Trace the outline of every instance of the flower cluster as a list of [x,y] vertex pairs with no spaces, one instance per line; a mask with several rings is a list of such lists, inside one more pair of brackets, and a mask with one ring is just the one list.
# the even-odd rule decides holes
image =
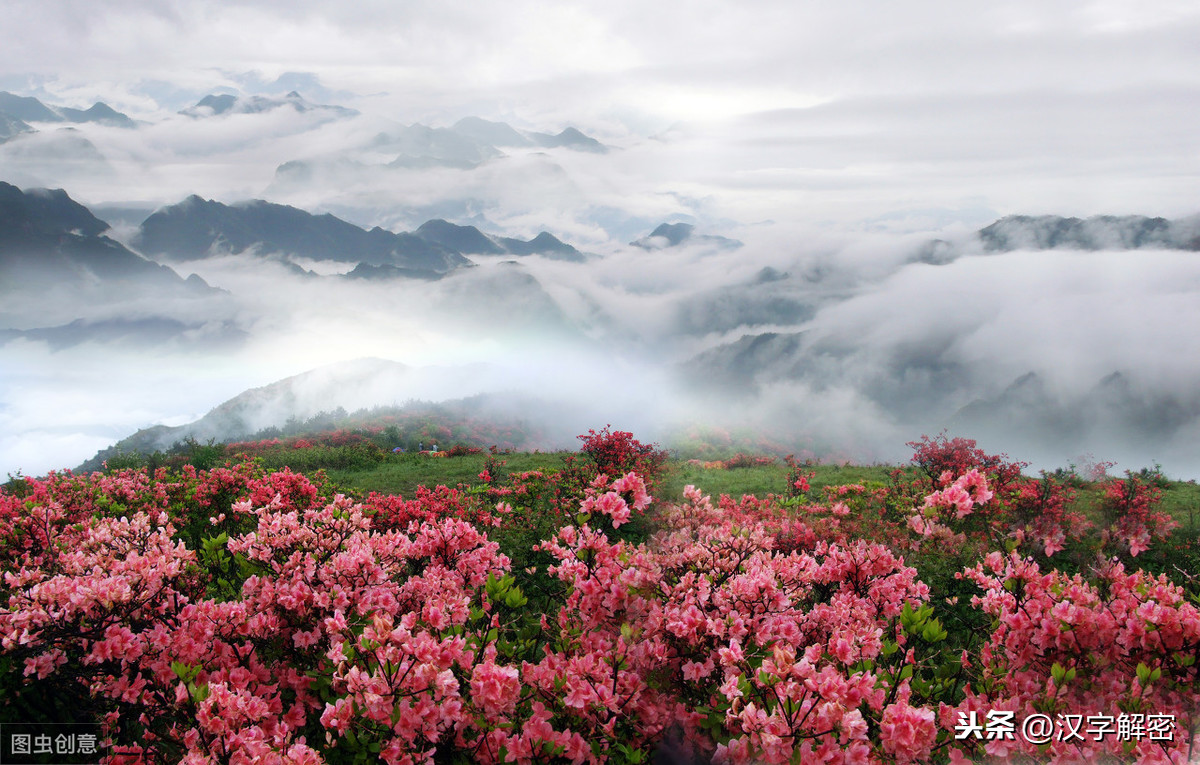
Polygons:
[[[306,763],[379,760],[389,763],[642,763],[668,745],[691,759],[720,763],[1117,762],[1184,762],[1200,719],[1200,612],[1180,586],[1108,559],[1076,574],[1044,569],[1021,544],[1033,539],[1037,555],[1052,555],[1075,520],[1063,485],[1017,476],[967,442],[926,442],[920,483],[809,488],[808,474],[784,496],[711,498],[689,485],[679,503],[654,508],[644,468],[655,461],[635,439],[607,431],[592,434],[592,461],[501,478],[493,461],[478,487],[420,489],[409,499],[373,494],[359,501],[335,491],[323,478],[246,463],[207,470],[133,471],[24,480],[19,492],[0,492],[0,660],[12,668],[0,689],[23,697],[75,686],[110,739],[109,761]],[[957,735],[961,721],[993,712],[1032,715],[1174,715],[1173,738],[1033,741]],[[1129,475],[1101,486],[1109,533],[1132,556],[1169,530],[1155,488]],[[959,556],[985,551],[956,576],[928,567],[944,539],[960,539]],[[933,590],[924,571],[961,584],[962,603]],[[941,620],[952,615],[964,628],[951,639]],[[1004,552],[984,548],[998,534],[1008,545]],[[654,534],[629,533],[653,520]],[[634,468],[602,472],[627,460]]]

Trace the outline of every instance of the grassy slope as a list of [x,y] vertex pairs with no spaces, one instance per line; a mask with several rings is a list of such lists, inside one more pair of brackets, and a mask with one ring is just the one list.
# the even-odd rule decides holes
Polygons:
[[[453,487],[460,483],[479,484],[478,474],[483,471],[489,455],[485,453],[458,457],[435,458],[413,452],[396,455],[389,455],[383,463],[371,468],[359,470],[329,469],[326,474],[339,486],[364,492],[376,492],[411,497],[419,485],[430,487],[441,485]],[[548,453],[535,452],[498,455],[495,461],[504,463],[500,468],[501,474],[538,470],[557,470],[563,467],[565,457],[573,453],[568,452]]]
[[[368,469],[356,470],[331,469],[326,472],[338,485],[352,489],[410,496],[418,485],[432,486],[479,482],[478,475],[484,468],[488,454],[449,458],[436,458],[410,453],[390,456],[382,464]],[[782,464],[725,470],[695,466],[679,460],[670,460],[657,499],[668,501],[680,499],[685,485],[694,485],[715,497],[720,494],[730,495],[784,493],[788,468]],[[872,482],[881,483],[888,480],[889,467],[835,466],[816,466],[816,476],[810,483],[815,490],[828,485]],[[579,454],[568,452],[549,453],[513,453],[496,456],[503,473],[543,469],[554,470],[562,468],[566,457]]]
[[[417,486],[476,484],[488,458],[487,454],[450,458],[436,458],[411,453],[388,456],[386,461],[369,469],[351,470],[329,470],[328,474],[339,486],[364,492],[371,491],[412,496]],[[656,500],[675,501],[681,498],[683,487],[690,484],[715,497],[723,493],[736,497],[746,494],[784,493],[788,469],[782,464],[731,469],[706,468],[678,460],[670,460]],[[810,482],[815,491],[827,486],[859,483],[878,486],[889,481],[890,466],[821,465],[813,467],[815,475]],[[1200,487],[1196,483],[1172,481],[1164,492],[1162,508],[1170,513],[1184,529],[1200,530]],[[514,453],[499,455],[496,459],[504,463],[500,469],[504,474],[520,471],[561,469],[569,452],[550,453]],[[1078,501],[1086,513],[1097,505],[1099,494],[1091,484],[1080,490]]]

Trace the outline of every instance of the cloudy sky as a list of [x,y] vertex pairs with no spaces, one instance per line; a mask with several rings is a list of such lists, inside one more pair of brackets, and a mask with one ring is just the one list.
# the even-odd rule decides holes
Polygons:
[[604,139],[669,134],[688,137],[690,152],[678,157],[678,184],[716,186],[732,213],[752,214],[764,194],[775,198],[772,214],[797,206],[841,221],[923,210],[1065,213],[1140,212],[1174,215],[1192,213],[1200,143],[1196,105],[1200,78],[1200,8],[1189,2],[1016,2],[966,6],[955,2],[567,2],[183,2],[88,2],[10,0],[0,5],[0,23],[10,32],[0,53],[0,87],[87,107],[98,97],[138,117],[170,113],[221,87],[249,92],[298,87],[314,100],[325,98],[402,121],[447,124],[467,113],[508,120],[523,127],[553,128],[570,123]]
[[[961,371],[950,409],[997,394],[1026,372],[1036,371],[1051,389],[1080,397],[1111,371],[1143,370],[1137,389],[1181,397],[1200,384],[1196,339],[1181,322],[1200,300],[1200,270],[1187,253],[1081,259],[1065,255],[965,260],[940,270],[908,262],[916,248],[935,237],[956,240],[1006,214],[1192,216],[1200,209],[1200,6],[1191,2],[731,2],[384,1],[111,2],[5,0],[0,3],[0,89],[79,109],[101,100],[143,122],[137,131],[89,126],[82,132],[105,159],[91,169],[59,163],[31,137],[0,151],[0,181],[62,188],[86,205],[170,205],[193,193],[226,202],[262,197],[401,231],[437,215],[523,238],[545,229],[599,257],[584,268],[532,261],[527,268],[592,343],[633,347],[626,361],[661,384],[647,358],[679,363],[751,331],[737,327],[694,332],[681,324],[682,305],[729,305],[766,265],[798,276],[778,289],[816,308],[811,322],[753,330],[805,331],[841,361],[819,381],[766,382],[756,409],[770,422],[784,405],[797,418],[872,444],[857,456],[902,459],[902,444],[941,421],[890,421],[875,388],[895,372],[896,357],[936,357]],[[166,361],[149,352],[114,365],[112,348],[84,347],[68,353],[15,343],[0,353],[0,471],[71,465],[140,426],[187,421],[247,387],[354,356],[379,355],[414,364],[460,363],[511,357],[511,340],[468,342],[396,315],[404,300],[339,286],[318,314],[322,296],[300,283],[274,293],[290,277],[220,261],[196,270],[240,301],[231,314],[256,337],[250,348],[221,364],[183,354]],[[527,152],[466,172],[435,169],[386,179],[358,171],[300,188],[278,184],[275,168],[290,160],[369,159],[369,137],[414,122],[444,127],[469,114],[553,133],[571,124],[614,149],[606,155]],[[352,107],[362,118],[336,122],[281,112],[204,122],[177,114],[209,93],[280,96],[293,89],[314,102]],[[650,259],[627,243],[668,219],[746,242],[735,258],[691,250]],[[601,375],[604,360],[571,358],[573,364]],[[621,413],[639,393],[630,384],[621,392]],[[1142,464],[1159,455],[1125,450]],[[546,374],[567,385],[567,367]]]

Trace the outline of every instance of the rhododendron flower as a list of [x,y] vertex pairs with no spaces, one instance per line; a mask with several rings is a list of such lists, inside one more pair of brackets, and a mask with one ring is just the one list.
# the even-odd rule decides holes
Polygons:
[[880,736],[883,749],[893,755],[898,763],[909,763],[923,760],[927,758],[936,739],[935,713],[929,709],[912,707],[906,702],[900,701],[889,705],[884,711],[880,725]]
[[521,687],[518,670],[514,667],[502,667],[494,664],[494,648],[488,647],[493,656],[475,667],[471,681],[472,701],[481,707],[485,714],[492,718],[509,713],[515,708]]

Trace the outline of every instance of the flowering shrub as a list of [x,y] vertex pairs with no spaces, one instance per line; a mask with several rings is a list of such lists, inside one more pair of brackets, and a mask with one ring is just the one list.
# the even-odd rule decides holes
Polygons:
[[649,480],[656,477],[668,457],[667,453],[650,445],[644,444],[634,438],[632,433],[624,431],[610,431],[610,425],[599,431],[589,430],[587,435],[577,437],[583,442],[581,452],[591,459],[599,472],[609,475],[618,475],[633,471]]
[[776,462],[775,458],[767,456],[757,456],[739,452],[731,457],[723,461],[722,465],[726,469],[733,469],[772,465]]
[[1104,486],[1104,500],[1102,508],[1111,525],[1111,536],[1128,547],[1130,555],[1135,557],[1149,546],[1152,539],[1165,537],[1177,525],[1168,514],[1154,509],[1162,497],[1162,491],[1154,485],[1128,472],[1125,479],[1109,479]]
[[[660,747],[715,763],[854,762],[1184,762],[1200,708],[1200,613],[1179,586],[1113,560],[1073,575],[1041,566],[1074,523],[1071,488],[1049,478],[1031,480],[961,443],[928,441],[920,485],[811,487],[800,471],[789,495],[713,499],[688,486],[680,503],[654,508],[646,468],[661,466],[650,447],[607,429],[584,439],[594,452],[559,471],[503,472],[492,459],[474,487],[418,489],[410,499],[373,494],[359,500],[340,495],[325,479],[247,462],[206,470],[130,470],[23,480],[17,491],[0,491],[0,689],[23,710],[37,694],[85,694],[78,708],[101,723],[112,742],[110,762],[317,762],[645,763]],[[1127,734],[1152,716],[1175,715],[1173,735],[1035,742],[972,733],[991,712],[1011,712],[1016,718],[1124,715]],[[1122,555],[1131,556],[1169,531],[1154,486],[1131,475],[1103,483],[1100,523]],[[649,516],[659,528],[652,536],[629,533]],[[634,469],[602,472],[626,460]]]
[[990,455],[978,448],[975,440],[958,437],[948,440],[944,433],[932,438],[926,435],[918,441],[908,442],[908,446],[914,449],[912,461],[925,476],[931,489],[941,488],[970,470],[975,469],[992,476],[995,487],[1003,490],[1010,483],[1020,477],[1021,471],[1028,463],[1009,462],[1006,455]]
[[[1186,762],[1191,751],[1200,703],[1200,679],[1195,661],[1200,652],[1200,613],[1176,585],[1140,572],[1127,573],[1119,562],[1109,561],[1091,579],[1040,570],[1036,563],[1015,553],[1005,556],[997,552],[963,574],[985,591],[973,601],[997,623],[980,655],[981,671],[966,690],[966,698],[959,706],[943,706],[938,713],[946,727],[991,709],[1013,711],[1019,721],[1038,714],[1078,721],[1077,735],[1051,738],[1039,745],[1019,737],[966,736],[962,749],[973,757],[984,755],[1011,762],[1024,755],[1054,762]],[[1084,720],[1111,717],[1144,726],[1148,715],[1172,715],[1175,728],[1169,738],[1145,735],[1103,736],[1082,733]]]

